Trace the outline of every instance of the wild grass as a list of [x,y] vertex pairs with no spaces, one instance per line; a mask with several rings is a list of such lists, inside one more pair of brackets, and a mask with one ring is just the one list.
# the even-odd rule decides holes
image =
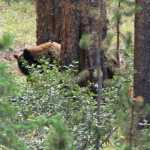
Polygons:
[[36,36],[35,34],[36,30],[36,17],[34,4],[32,2],[24,0],[22,1],[16,2],[12,2],[11,5],[9,5],[1,0],[0,1],[0,36],[4,33],[11,33],[15,38],[14,44],[12,46],[13,49],[19,49],[27,46],[28,45],[33,45],[35,44]]

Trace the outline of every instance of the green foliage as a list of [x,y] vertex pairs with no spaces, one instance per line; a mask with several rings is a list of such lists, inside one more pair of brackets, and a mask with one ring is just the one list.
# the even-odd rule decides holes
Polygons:
[[130,54],[131,49],[133,49],[132,42],[132,33],[131,32],[127,32],[124,38],[125,51],[126,50],[127,51],[126,54]]
[[[27,145],[28,141],[25,137],[32,133],[33,134],[35,130],[37,130],[47,128],[50,132],[45,143],[43,140],[42,144],[46,143],[44,149],[48,149],[52,147],[53,147],[54,150],[58,149],[58,146],[63,146],[62,150],[73,150],[71,139],[72,139],[68,129],[67,128],[63,120],[60,116],[60,115],[55,116],[43,115],[35,115],[33,114],[34,112],[30,114],[30,117],[23,118],[23,114],[21,114],[20,106],[17,104],[15,107],[15,102],[13,105],[11,101],[7,101],[11,98],[7,97],[15,93],[14,89],[16,82],[15,84],[14,78],[10,76],[6,70],[7,69],[5,65],[1,64],[0,67],[0,90],[1,88],[0,106],[0,148],[6,150],[6,149],[17,150],[27,150],[31,148],[29,147],[33,147]],[[49,133],[44,131],[45,136]],[[51,133],[55,133],[57,134],[53,134],[51,137]],[[15,98],[11,100],[14,102]],[[46,137],[42,139],[45,141]],[[57,145],[54,144],[56,141]]]
[[24,120],[20,120],[18,114],[17,116],[18,109],[15,107],[10,103],[8,101],[4,102],[0,99],[0,123],[1,121],[0,128],[0,144],[8,148],[16,150],[26,150],[30,149],[28,145],[23,142],[23,138],[19,137],[19,134],[20,136],[22,132],[24,136],[27,135],[38,129],[43,128],[47,126],[49,131],[49,135],[44,143],[46,143],[44,149],[47,150],[51,149],[52,150],[65,150],[65,149],[69,150],[73,150],[71,142],[72,137],[71,136],[64,122],[60,116],[54,116],[50,117],[42,116],[35,117],[28,119]]
[[[16,96],[15,92],[16,88],[15,80],[6,69],[4,65],[0,64],[0,149],[10,149],[19,150],[30,149],[35,150],[39,149],[48,150],[74,150],[78,149],[87,150],[95,150],[96,136],[100,135],[100,141],[102,149],[113,150],[129,150],[130,148],[127,142],[127,138],[131,120],[131,109],[133,105],[133,99],[128,94],[129,87],[132,86],[133,66],[132,64],[133,60],[132,52],[133,30],[128,26],[132,24],[132,19],[133,12],[141,10],[141,7],[135,6],[133,0],[112,0],[108,2],[112,5],[108,11],[110,18],[109,34],[106,41],[109,52],[108,57],[114,55],[115,35],[117,20],[120,20],[121,30],[121,51],[125,54],[126,62],[126,71],[118,70],[113,80],[106,81],[107,83],[103,91],[103,97],[104,101],[101,102],[100,116],[96,116],[96,106],[95,95],[90,92],[88,88],[80,88],[75,82],[74,70],[69,68],[62,73],[55,65],[49,65],[46,61],[46,64],[42,66],[37,66],[38,70],[33,69],[33,74],[28,79],[28,84],[25,88],[22,95]],[[0,30],[6,33],[0,40],[0,49],[9,49],[13,41],[13,34],[16,38],[15,43],[15,47],[24,47],[25,44],[30,45],[35,42],[35,15],[33,5],[26,1],[20,1],[12,3],[14,0],[4,0],[8,2],[11,2],[11,6],[3,5],[0,18],[3,23],[0,27]],[[150,147],[149,142],[149,129],[143,129],[142,131],[138,131],[136,142],[132,150],[139,150],[147,149]],[[92,36],[86,33],[82,35],[80,42],[80,47],[86,49],[92,45]],[[97,9],[96,11],[94,7],[91,11],[91,15],[96,16]],[[122,3],[121,6],[118,10],[118,2]],[[97,117],[101,118],[100,123],[97,122]],[[20,85],[21,90],[25,85]],[[149,112],[145,107],[144,112]],[[24,62],[25,67],[28,62]],[[41,74],[41,67],[43,72]]]
[[[39,73],[36,69],[30,77],[28,77],[28,81],[29,85],[22,96],[15,99],[17,105],[19,105],[22,110],[19,112],[22,114],[23,118],[28,120],[31,116],[48,115],[54,115],[58,113],[65,118],[66,122],[65,122],[68,126],[69,130],[64,126],[64,122],[58,119],[57,121],[51,122],[52,127],[48,128],[50,129],[44,147],[48,150],[49,148],[54,149],[60,149],[59,145],[58,143],[63,141],[65,147],[61,147],[62,149],[66,149],[66,146],[70,146],[69,150],[74,148],[72,146],[72,140],[75,149],[79,148],[89,150],[95,150],[95,142],[97,133],[100,133],[100,140],[102,144],[101,147],[105,148],[110,143],[113,145],[111,150],[118,149],[128,150],[128,144],[124,142],[128,135],[128,132],[131,120],[131,114],[129,110],[131,109],[133,103],[131,98],[128,94],[128,90],[132,83],[132,75],[133,73],[132,66],[128,66],[129,70],[125,71],[121,70],[114,78],[111,82],[111,86],[105,88],[103,92],[103,96],[106,100],[101,103],[100,123],[97,122],[96,107],[96,101],[91,97],[95,96],[86,88],[82,88],[77,85],[74,81],[74,74],[71,69],[69,69],[63,72],[59,72],[59,68],[54,65],[49,66],[46,62],[46,64],[42,66],[43,73]],[[73,139],[70,138],[69,129],[72,133]],[[37,147],[41,147],[43,144],[38,142]],[[128,58],[129,60],[128,64],[132,65],[131,64],[131,58]],[[30,146],[33,150],[34,145]],[[51,70],[48,69],[50,66]],[[146,134],[142,137],[144,138]]]
[[49,130],[49,132],[45,145],[46,145],[45,150],[73,150],[73,140],[70,134],[69,130],[66,126],[64,121],[61,117],[57,115],[57,116],[52,117],[51,120],[51,125],[52,125]]
[[14,121],[16,113],[15,114],[16,109],[12,107],[10,103],[6,102],[3,102],[1,99],[0,101],[0,123],[1,121],[0,128],[0,144],[6,146],[8,148],[18,150],[22,149],[23,150],[27,150],[27,147],[25,145],[19,138],[16,134],[16,131],[14,125]]
[[11,47],[14,41],[14,36],[10,33],[4,33],[0,39],[0,50],[5,50],[9,48],[10,48],[10,45]]
[[[39,114],[57,114],[58,112],[65,118],[69,128],[71,128],[72,131],[74,136],[74,143],[80,147],[81,147],[90,139],[88,138],[94,139],[95,121],[93,117],[94,117],[95,108],[96,103],[92,97],[94,95],[87,89],[89,88],[80,88],[74,81],[75,77],[70,69],[63,72],[59,72],[59,69],[55,66],[50,66],[44,65],[42,70],[45,71],[41,74],[37,71],[34,72],[28,79],[29,85],[30,85],[26,90],[22,96],[17,99],[16,98],[17,103],[22,109],[21,113],[22,113],[25,118],[27,118],[32,114],[38,115]],[[95,140],[90,140],[91,144]],[[52,69],[48,69],[48,67],[51,67]],[[92,145],[86,145],[90,147]]]
[[[131,17],[135,12],[135,4],[134,0],[112,0],[111,3],[114,7],[113,9],[114,11],[112,19],[115,21],[119,20],[126,16],[129,17]],[[120,7],[118,7],[118,5],[120,2]]]
[[10,76],[10,74],[7,69],[6,66],[6,64],[0,64],[0,98],[5,96],[9,96],[15,93],[17,89],[17,86],[12,76]]
[[86,33],[85,33],[83,34],[82,34],[79,45],[81,47],[79,48],[85,49],[89,48],[90,45],[91,47],[92,42],[93,44],[92,37],[90,34]]
[[[110,23],[108,27],[109,28],[108,32],[108,36],[106,37],[105,46],[107,50],[107,53],[106,51],[109,60],[110,57],[116,57],[116,50],[118,39],[116,36],[118,36],[117,33],[119,34],[119,52],[122,56],[126,55],[131,54],[131,49],[133,49],[133,36],[132,36],[134,33],[134,21],[133,21],[135,10],[135,1],[131,0],[109,0],[111,1],[107,1],[108,18]],[[118,32],[117,30],[119,29],[120,31]]]
[[11,105],[8,101],[8,96],[9,96],[15,93],[16,86],[14,81],[13,80],[13,79],[8,72],[7,73],[6,67],[4,64],[0,64],[0,100],[0,136],[0,145],[3,145],[11,149],[20,150],[20,149],[24,150],[28,150],[27,149],[23,142],[21,142],[21,141],[16,134],[14,126],[14,122],[16,118],[16,115],[17,109]]
[[[0,111],[2,121],[5,125],[1,131],[2,135],[9,129],[9,133],[3,141],[6,141],[8,137],[16,137],[7,146],[5,142],[1,142],[1,144],[11,148],[21,146],[26,147],[29,149],[40,149],[40,148],[48,150],[50,149],[55,150],[55,149],[70,150],[80,149],[93,150],[95,149],[95,142],[97,133],[100,133],[100,140],[104,149],[110,142],[113,147],[109,149],[115,150],[118,149],[129,150],[126,140],[131,118],[130,110],[132,105],[132,100],[130,96],[128,96],[128,90],[132,83],[132,76],[133,72],[131,64],[132,59],[128,58],[129,69],[117,75],[114,78],[111,82],[111,86],[104,88],[103,95],[105,99],[101,104],[100,123],[97,122],[96,109],[96,101],[92,98],[94,94],[90,92],[88,88],[80,88],[75,82],[74,71],[69,68],[63,72],[59,72],[59,68],[54,65],[50,65],[46,62],[42,67],[43,73],[39,73],[39,71],[35,70],[28,79],[28,85],[24,91],[23,95],[16,97],[12,99],[14,105],[16,105],[18,109],[14,109],[9,103],[1,104]],[[148,130],[145,130],[138,135],[140,136],[138,144],[144,148],[148,148]],[[58,113],[65,118],[65,122],[57,115]],[[36,136],[33,138],[26,138],[31,135],[34,136],[34,131]],[[38,139],[42,139],[40,143]],[[21,138],[18,139],[19,134]]]
[[[145,116],[149,112],[147,108],[143,107],[143,103],[135,103],[134,100],[132,93],[130,93],[131,88],[133,84],[133,72],[132,62],[133,64],[132,58],[133,58],[130,54],[131,58],[129,56],[127,60],[128,67],[128,70],[122,70],[115,76],[111,82],[112,83],[106,86],[109,86],[105,88],[103,92],[105,99],[105,109],[104,109],[108,114],[112,114],[110,116],[110,120],[109,120],[112,127],[109,128],[116,128],[115,132],[111,134],[108,145],[106,144],[108,147],[112,147],[107,150],[113,149],[111,150],[127,150],[132,149],[129,147],[131,147],[129,138],[131,130],[132,122],[133,124],[132,132],[133,134],[133,141],[132,150],[141,150],[149,148],[149,142],[146,140],[150,138],[148,133],[150,129],[146,128],[139,130],[137,128],[141,116]],[[135,113],[133,114],[132,113],[132,109]],[[134,119],[132,118],[133,116],[131,116],[134,115]],[[133,109],[133,105],[134,107],[134,111]]]
[[[75,79],[74,74],[71,69],[69,69],[63,72],[59,72],[59,68],[54,65],[49,66],[46,62],[46,64],[42,66],[43,73],[39,73],[36,69],[28,79],[29,86],[25,91],[23,96],[15,100],[19,101],[17,103],[22,109],[21,113],[24,118],[29,118],[33,113],[35,116],[40,115],[53,115],[59,112],[65,119],[68,126],[72,132],[73,136],[74,145],[78,148],[86,149],[86,150],[95,148],[95,144],[96,136],[99,131],[100,135],[100,140],[102,144],[101,146],[107,145],[109,139],[113,145],[114,149],[121,149],[121,147],[125,149],[128,145],[124,141],[126,137],[130,122],[130,109],[132,105],[132,101],[128,94],[128,90],[132,83],[132,77],[133,71],[131,66],[128,66],[129,70],[125,71],[121,70],[114,78],[111,82],[111,86],[105,88],[103,92],[105,100],[101,104],[100,123],[97,122],[96,107],[96,101],[92,97],[95,95],[89,91],[88,88],[82,88],[77,85],[74,80]],[[62,130],[57,129],[57,132],[53,130],[48,134],[53,136],[48,137],[49,144],[56,145],[57,141],[53,143],[51,140],[56,138],[56,139],[60,140],[59,131],[63,136]],[[127,58],[129,59],[129,64],[131,65],[131,58]],[[48,70],[50,66],[51,70]],[[57,127],[52,127],[54,129]],[[63,123],[60,124],[63,126]]]
[[9,6],[6,3],[2,2],[4,0],[0,0],[1,10],[0,23],[1,21],[0,30],[0,34],[3,33],[9,33],[15,36],[15,40],[12,46],[12,49],[25,47],[25,45],[32,45],[35,43],[36,39],[35,30],[36,32],[36,19],[35,8],[31,0],[17,0],[19,1],[12,0]]

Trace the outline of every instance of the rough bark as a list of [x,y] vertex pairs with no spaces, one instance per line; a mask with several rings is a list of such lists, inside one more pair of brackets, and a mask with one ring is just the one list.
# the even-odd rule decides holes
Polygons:
[[143,96],[146,103],[150,103],[150,63],[150,1],[146,0],[144,1],[140,0],[136,0],[137,6],[138,4],[141,8],[141,10],[135,14],[135,51],[134,56],[135,54],[134,63],[135,64],[134,67],[135,71],[134,78],[134,88],[135,96]]
[[50,40],[58,42],[60,42],[61,38],[60,35],[61,19],[61,15],[60,2],[59,0],[36,0],[36,4],[37,20],[37,45],[44,43]]
[[[73,60],[79,60],[79,69],[81,70],[88,69],[93,70],[96,65],[96,48],[100,48],[98,44],[98,39],[100,35],[98,35],[100,27],[102,24],[103,31],[101,32],[103,38],[105,37],[106,31],[106,10],[104,2],[103,3],[102,10],[103,16],[101,19],[99,12],[99,8],[100,10],[98,3],[99,0],[92,1],[86,0],[79,1],[67,0],[63,0],[61,4],[62,10],[62,17],[63,19],[62,24],[63,22],[62,29],[62,52],[61,57],[63,64],[67,65],[71,63],[72,63]],[[79,48],[79,41],[80,41],[83,34],[89,34],[93,43],[86,49]]]
[[73,61],[73,60],[77,59],[78,53],[79,34],[79,23],[80,25],[79,12],[77,6],[77,5],[79,2],[71,0],[63,0],[61,4],[62,12],[62,31],[61,33],[62,37],[62,43],[61,41],[62,49],[61,56],[62,64],[65,65],[71,64]]
[[[79,69],[82,70],[86,69],[91,70],[91,76],[96,67],[96,55],[97,49],[100,49],[100,42],[105,38],[106,34],[106,10],[104,0],[102,0],[101,6],[98,5],[100,0],[84,0],[80,1],[72,0],[37,0],[37,43],[39,44],[49,41],[47,40],[52,40],[57,42],[61,42],[62,47],[61,54],[61,61],[62,65],[67,65],[71,64],[75,60],[79,60]],[[79,47],[79,42],[81,39],[83,34],[89,34],[91,38],[89,42],[92,43],[85,49]],[[102,60],[101,63],[101,69],[105,76],[106,79],[106,69],[104,60],[104,54],[101,50],[100,55]],[[103,10],[100,13],[99,10]],[[102,39],[99,37],[102,36]]]

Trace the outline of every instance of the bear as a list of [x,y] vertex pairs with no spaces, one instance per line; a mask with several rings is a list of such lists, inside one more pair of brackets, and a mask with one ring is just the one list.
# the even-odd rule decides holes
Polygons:
[[43,56],[47,58],[48,58],[49,62],[52,62],[53,59],[57,59],[58,61],[60,60],[61,46],[59,43],[50,41],[51,42],[47,42],[33,47],[23,49],[23,50],[19,52],[21,53],[18,53],[14,54],[14,56],[17,60],[18,66],[20,70],[23,74],[28,75],[32,72],[32,69],[31,69],[34,64],[35,68],[37,65],[41,65],[41,62],[38,60]]

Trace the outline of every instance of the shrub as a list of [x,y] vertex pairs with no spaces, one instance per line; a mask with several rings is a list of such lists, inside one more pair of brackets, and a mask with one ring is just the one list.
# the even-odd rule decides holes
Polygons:
[[4,50],[9,49],[12,44],[13,44],[14,40],[14,36],[12,34],[8,33],[4,33],[0,39],[0,50]]
[[[43,73],[40,73],[36,70],[28,79],[28,83],[29,85],[26,90],[22,96],[16,99],[18,105],[22,108],[21,112],[26,119],[32,114],[36,116],[44,114],[44,115],[55,114],[60,113],[65,119],[68,126],[71,130],[73,134],[74,138],[74,145],[80,148],[84,147],[88,149],[94,141],[95,137],[94,137],[96,125],[96,102],[93,98],[94,94],[90,92],[89,88],[81,88],[76,82],[75,84],[75,79],[73,71],[69,69],[61,73],[56,66],[51,66],[43,65]],[[51,69],[47,69],[50,67]]]
[[[16,95],[14,91],[16,88],[17,84],[12,76],[7,72],[7,68],[4,64],[0,64],[0,87],[1,91],[0,100],[0,149],[6,149],[23,150],[36,149],[40,148],[34,144],[37,143],[42,147],[42,150],[45,142],[45,148],[43,148],[48,150],[51,146],[55,150],[62,146],[63,144],[62,150],[73,150],[72,148],[72,144],[70,132],[64,122],[60,115],[45,115],[41,113],[41,115],[35,115],[34,112],[30,113],[30,117],[23,117],[23,115],[19,112],[21,112],[20,107],[18,104],[15,105],[9,101],[11,95]],[[34,135],[35,130],[39,135],[40,132],[40,136],[36,135],[36,140],[34,143],[34,139],[28,138],[29,135]],[[49,132],[47,139],[48,140],[44,142],[48,133]],[[39,140],[42,136],[43,140],[39,142]],[[15,100],[12,97],[11,100]],[[51,133],[55,133],[52,136]],[[54,144],[56,141],[57,145]],[[28,144],[30,143],[31,145]]]

